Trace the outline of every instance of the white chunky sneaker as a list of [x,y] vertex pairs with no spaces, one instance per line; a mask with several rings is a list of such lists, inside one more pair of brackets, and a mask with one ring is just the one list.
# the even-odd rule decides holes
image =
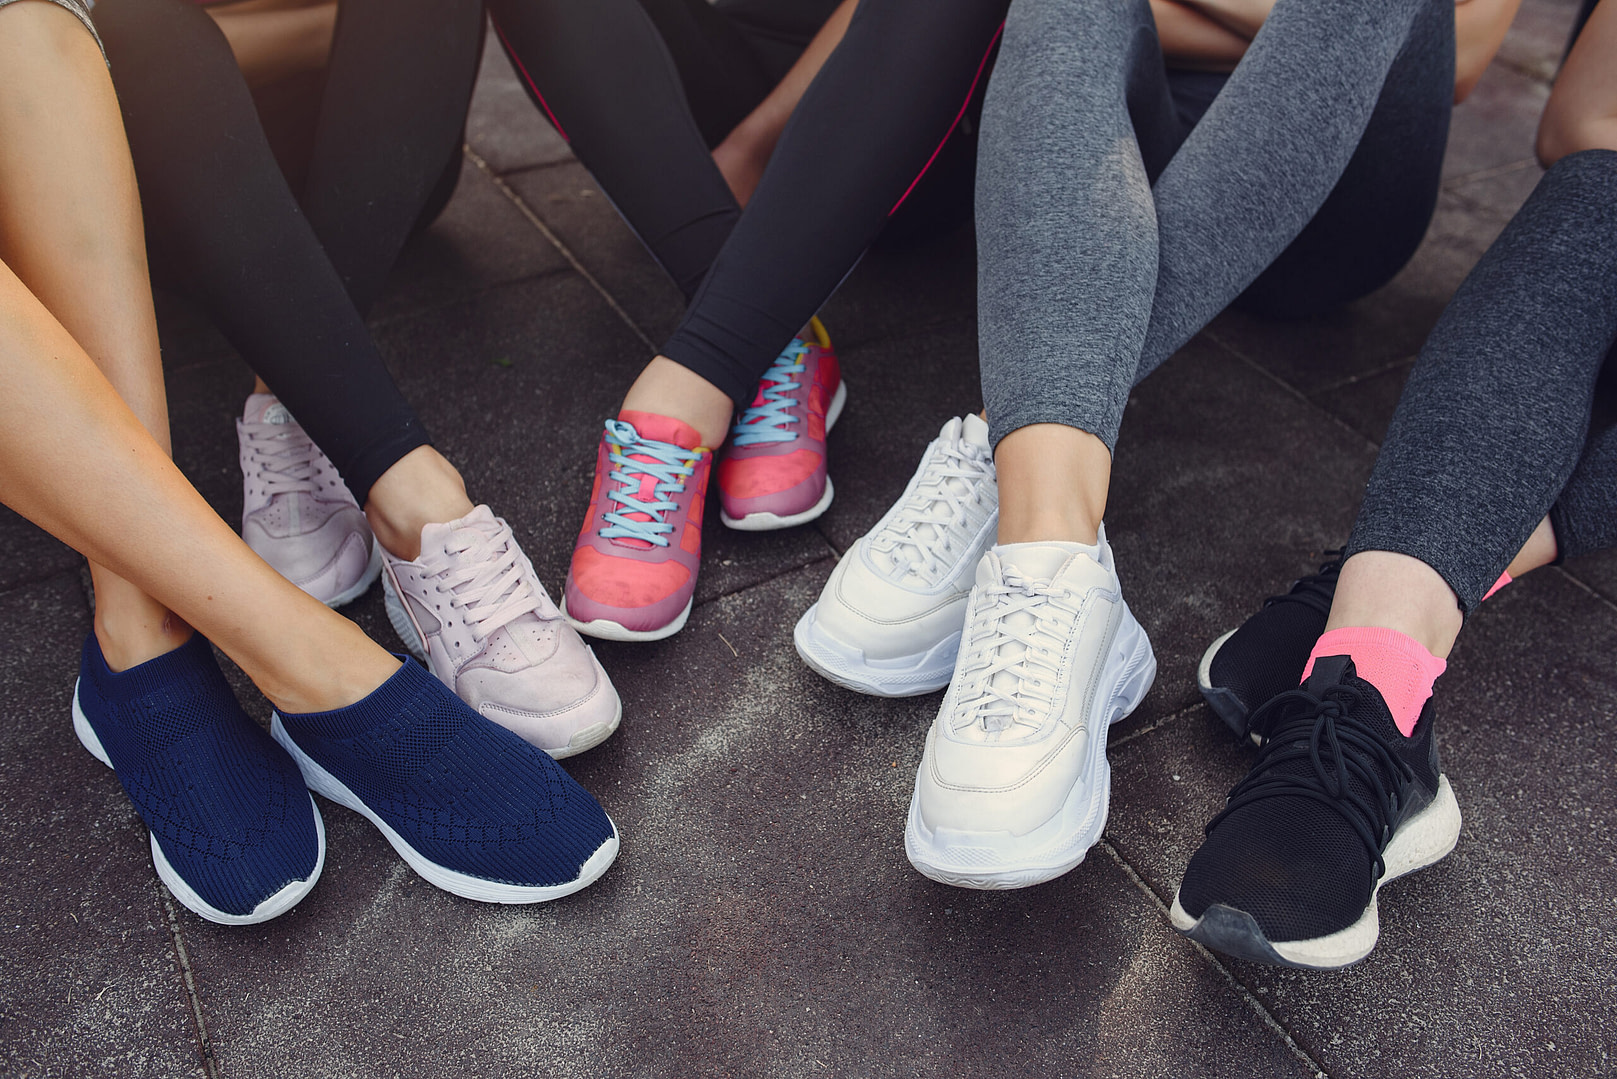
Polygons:
[[818,600],[800,619],[793,634],[797,652],[812,669],[835,683],[859,692],[890,697],[924,694],[946,687],[954,670],[974,568],[994,540],[997,527],[997,487],[987,425],[976,414],[949,420],[928,448],[900,500],[836,565]]
[[934,881],[981,890],[1019,888],[1050,880],[1073,869],[1100,837],[1107,818],[1111,770],[1105,752],[1108,727],[1138,706],[1154,680],[1157,665],[1149,641],[1124,601],[1103,529],[1097,546],[1056,542],[994,546],[978,564],[954,680],[927,738],[906,828],[906,853],[915,868]]
[[329,459],[316,447],[283,404],[272,394],[251,394],[237,424],[244,493],[242,537],[250,548],[299,588],[332,607],[341,606],[363,595],[381,571],[381,554],[364,515]]
[[386,571],[383,577],[388,618],[410,651],[425,661],[432,672],[476,711],[559,759],[599,745],[619,727],[622,711],[618,694],[593,654],[553,604],[507,524],[483,505],[458,520],[424,526],[419,558],[407,562],[384,552]]

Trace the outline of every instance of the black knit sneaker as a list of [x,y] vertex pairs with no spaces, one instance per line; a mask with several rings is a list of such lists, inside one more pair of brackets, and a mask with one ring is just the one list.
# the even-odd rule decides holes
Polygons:
[[1324,632],[1345,550],[1324,551],[1326,559],[1316,573],[1296,580],[1286,594],[1266,598],[1262,608],[1236,629],[1219,636],[1206,651],[1198,667],[1198,687],[1211,708],[1239,736],[1250,735],[1254,743],[1262,742],[1262,733],[1249,722],[1255,707],[1299,686],[1311,649]]
[[1461,818],[1450,785],[1438,766],[1432,702],[1428,700],[1410,737],[1400,734],[1378,690],[1357,675],[1348,656],[1318,658],[1306,685],[1268,701],[1253,717],[1270,725],[1271,733],[1249,775],[1232,791],[1224,810],[1207,825],[1205,841],[1191,859],[1170,913],[1174,928],[1212,949],[1252,962],[1308,969],[1338,969],[1367,957],[1379,936],[1377,896],[1381,884],[1440,860],[1457,844]]

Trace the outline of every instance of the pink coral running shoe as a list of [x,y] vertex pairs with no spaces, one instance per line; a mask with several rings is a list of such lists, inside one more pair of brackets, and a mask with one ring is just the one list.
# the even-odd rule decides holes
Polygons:
[[241,535],[252,550],[301,589],[333,608],[359,598],[379,576],[383,559],[364,515],[330,460],[318,449],[280,401],[272,394],[251,394],[237,423],[244,493]]
[[683,627],[690,613],[701,553],[701,522],[712,457],[694,428],[674,418],[625,409],[616,420],[607,420],[600,444],[589,510],[575,548],[564,591],[562,612],[579,632],[604,640],[647,641],[668,637]]
[[805,523],[820,517],[830,506],[835,491],[827,475],[826,434],[839,418],[848,394],[826,329],[817,318],[810,321],[811,339],[795,338],[763,375],[755,401],[734,423],[718,472],[722,522],[730,528],[748,531],[776,530]]

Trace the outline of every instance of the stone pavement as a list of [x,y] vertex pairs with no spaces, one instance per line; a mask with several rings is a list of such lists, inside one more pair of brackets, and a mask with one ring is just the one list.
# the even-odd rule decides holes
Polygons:
[[[1005,894],[956,891],[919,878],[905,862],[900,834],[923,737],[939,697],[883,702],[820,681],[795,658],[789,632],[838,557],[895,498],[942,420],[978,406],[970,234],[909,253],[875,252],[826,309],[853,393],[831,444],[838,500],[817,525],[775,534],[728,533],[713,519],[697,606],[687,630],[662,644],[597,646],[626,704],[621,732],[568,766],[610,809],[626,838],[617,866],[585,893],[534,909],[481,906],[439,892],[410,873],[370,825],[328,803],[329,859],[321,885],[292,913],[261,927],[221,929],[178,909],[152,875],[144,834],[114,778],[75,744],[67,718],[74,662],[90,619],[79,559],[10,515],[1,519],[0,624],[9,626],[0,673],[0,936],[0,1074],[33,1077],[888,1076],[1491,1076],[1607,1074],[1617,1045],[1617,792],[1610,781],[1617,705],[1617,555],[1538,572],[1504,592],[1471,620],[1441,685],[1443,753],[1467,821],[1456,853],[1382,897],[1383,943],[1359,968],[1327,976],[1259,968],[1210,955],[1171,932],[1165,914],[1186,858],[1248,757],[1198,699],[1193,667],[1205,644],[1343,539],[1411,358],[1451,292],[1536,181],[1531,135],[1574,7],[1570,0],[1530,0],[1499,61],[1456,116],[1444,194],[1427,243],[1395,283],[1337,315],[1283,326],[1226,315],[1138,391],[1128,413],[1108,523],[1132,606],[1155,641],[1162,673],[1142,709],[1111,733],[1115,781],[1109,831],[1084,864],[1056,883]],[[490,54],[469,133],[468,169],[450,210],[409,252],[373,322],[387,359],[475,495],[509,518],[554,594],[587,498],[597,427],[681,308],[678,297],[577,164],[527,105],[501,56]],[[241,512],[232,418],[249,386],[246,369],[193,312],[162,303],[177,460],[228,521]],[[380,640],[392,644],[376,589],[349,611]]]

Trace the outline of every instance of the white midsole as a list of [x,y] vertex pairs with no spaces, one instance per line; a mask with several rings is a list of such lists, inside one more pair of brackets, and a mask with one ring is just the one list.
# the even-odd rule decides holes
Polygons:
[[411,868],[431,884],[464,898],[491,903],[524,904],[548,901],[577,892],[599,878],[617,857],[619,837],[614,823],[612,835],[582,864],[577,879],[558,885],[517,885],[464,874],[434,862],[422,855],[339,780],[307,755],[287,732],[276,712],[272,716],[271,735],[293,756],[311,790],[360,814],[372,822]]
[[794,627],[793,640],[798,655],[812,669],[832,682],[854,691],[881,697],[901,697],[925,694],[946,687],[952,678],[962,632],[958,630],[921,652],[888,660],[869,661],[862,651],[839,640],[822,629],[817,622],[817,602],[807,610]]

